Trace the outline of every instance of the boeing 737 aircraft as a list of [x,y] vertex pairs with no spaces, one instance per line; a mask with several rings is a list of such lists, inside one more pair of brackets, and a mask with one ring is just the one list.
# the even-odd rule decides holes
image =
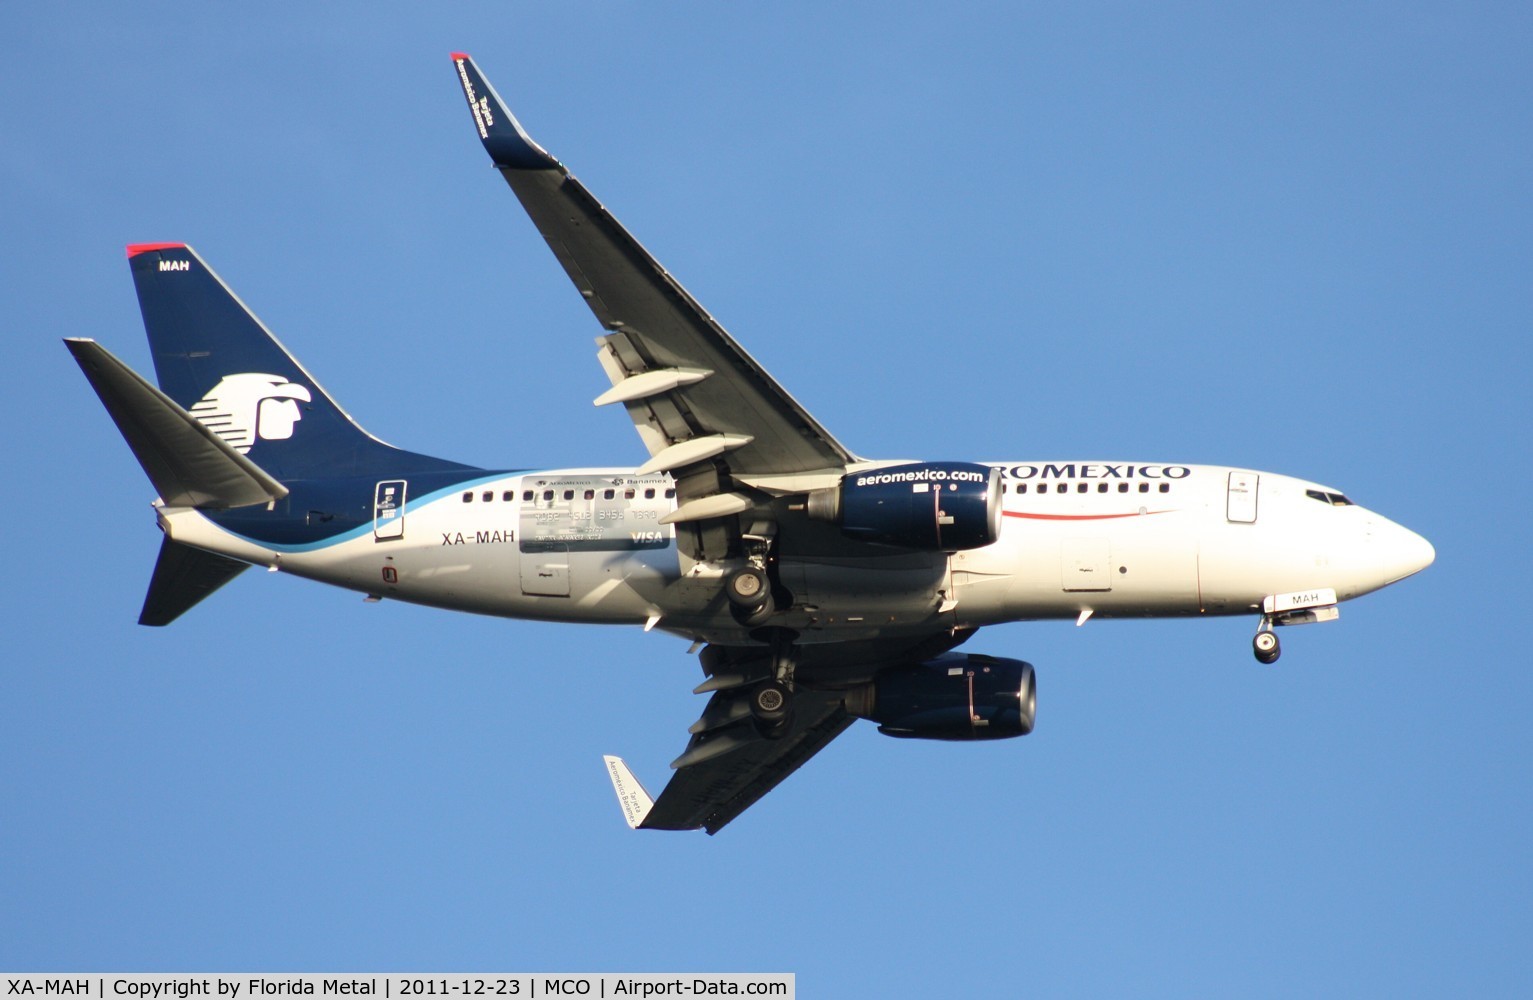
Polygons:
[[619,757],[605,759],[627,821],[633,828],[720,830],[861,717],[893,737],[978,741],[1029,734],[1036,711],[1034,667],[1018,659],[954,651],[985,625],[1023,620],[1253,615],[1255,657],[1268,664],[1280,655],[1276,627],[1335,620],[1339,604],[1410,576],[1434,561],[1429,542],[1325,485],[1254,470],[1147,460],[870,461],[850,451],[781,388],[557,160],[529,137],[467,55],[453,54],[454,69],[484,147],[602,327],[597,357],[612,386],[594,401],[626,410],[649,457],[633,468],[488,470],[394,448],[363,432],[188,245],[134,244],[127,251],[158,378],[155,387],[90,339],[66,343],[158,491],[154,506],[164,539],[139,622],[165,626],[252,564],[387,599],[512,618],[637,625],[689,638],[699,650],[707,702],[663,792],[653,801]]

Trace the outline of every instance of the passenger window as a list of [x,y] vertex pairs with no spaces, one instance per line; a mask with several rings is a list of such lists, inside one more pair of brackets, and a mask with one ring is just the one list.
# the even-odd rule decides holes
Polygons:
[[552,501],[554,497],[554,491],[550,489],[543,492],[543,501]]
[[1077,492],[1081,494],[1087,493],[1089,490],[1089,484],[1083,482],[1077,485]]
[[1159,492],[1164,493],[1169,493],[1170,489],[1170,483],[1161,483],[1159,486]]
[[630,488],[624,490],[624,499],[629,500],[634,499],[636,494],[634,489]]
[[603,499],[608,500],[614,499],[615,495],[615,490],[609,488],[603,491]]
[[487,490],[482,493],[481,498],[483,502],[491,502],[494,498],[494,494],[492,490]]
[[1118,483],[1118,493],[1125,493],[1129,492],[1129,483]]
[[572,500],[574,496],[574,490],[565,490],[563,493],[563,499],[567,501]]
[[670,499],[675,497],[676,493],[675,488],[667,488],[664,494],[665,498]]
[[1109,488],[1109,484],[1105,483],[1099,483],[1098,486],[1098,493],[1107,493]]
[[1059,483],[1056,488],[1056,492],[1061,494],[1066,492],[1068,487],[1066,483]]
[[514,491],[506,490],[502,494],[502,502],[510,502],[514,500]]
[[644,499],[653,499],[655,496],[655,490],[652,488],[647,488],[644,492]]
[[595,497],[595,490],[585,490],[583,494],[583,499],[588,500],[593,500]]
[[523,490],[522,497],[523,502],[531,502],[534,498],[534,491],[530,490]]
[[1139,485],[1138,489],[1140,493],[1149,493],[1149,484],[1141,482]]
[[462,501],[465,503],[469,503],[473,501],[474,495],[472,491],[467,491],[462,494]]

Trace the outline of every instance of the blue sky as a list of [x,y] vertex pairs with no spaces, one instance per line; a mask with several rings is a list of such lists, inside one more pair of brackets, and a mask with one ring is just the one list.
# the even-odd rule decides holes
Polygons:
[[[942,12],[905,4],[298,5],[10,4],[0,16],[0,212],[10,248],[0,280],[10,390],[0,395],[13,512],[5,529],[7,651],[0,669],[0,969],[796,971],[801,996],[932,997],[965,988],[1061,995],[1487,995],[1519,993],[1533,974],[1533,732],[1526,634],[1533,247],[1533,13],[1515,4],[995,4]],[[58,340],[89,335],[146,373],[150,368],[123,244],[190,242],[364,425],[391,443],[478,464],[514,467],[636,463],[643,451],[623,415],[588,405],[605,384],[590,340],[600,332],[477,144],[447,57],[470,51],[536,139],[565,162],[816,417],[856,452],[877,457],[1112,459],[1240,464],[1327,482],[1433,540],[1439,560],[1426,574],[1344,607],[1340,623],[1288,631],[1278,667],[1254,664],[1249,621],[1021,624],[984,630],[968,649],[1031,660],[1040,674],[1039,728],[1028,738],[980,747],[895,741],[859,725],[718,837],[630,833],[623,824],[598,758],[620,752],[655,790],[700,706],[685,641],[656,634],[483,619],[386,603],[251,571],[168,630],[134,625],[158,542],[147,483]]]

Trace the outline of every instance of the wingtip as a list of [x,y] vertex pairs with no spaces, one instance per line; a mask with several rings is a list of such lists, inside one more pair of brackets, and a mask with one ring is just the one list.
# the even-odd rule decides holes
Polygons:
[[524,130],[478,67],[466,53],[453,53],[453,61],[477,131],[484,147],[497,167],[522,170],[560,169],[558,161],[532,139]]

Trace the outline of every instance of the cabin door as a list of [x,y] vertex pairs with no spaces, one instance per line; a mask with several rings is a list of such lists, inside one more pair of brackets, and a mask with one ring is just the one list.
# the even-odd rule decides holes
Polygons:
[[1253,523],[1257,520],[1258,502],[1259,476],[1252,472],[1233,471],[1229,473],[1227,493],[1227,520],[1236,523]]

